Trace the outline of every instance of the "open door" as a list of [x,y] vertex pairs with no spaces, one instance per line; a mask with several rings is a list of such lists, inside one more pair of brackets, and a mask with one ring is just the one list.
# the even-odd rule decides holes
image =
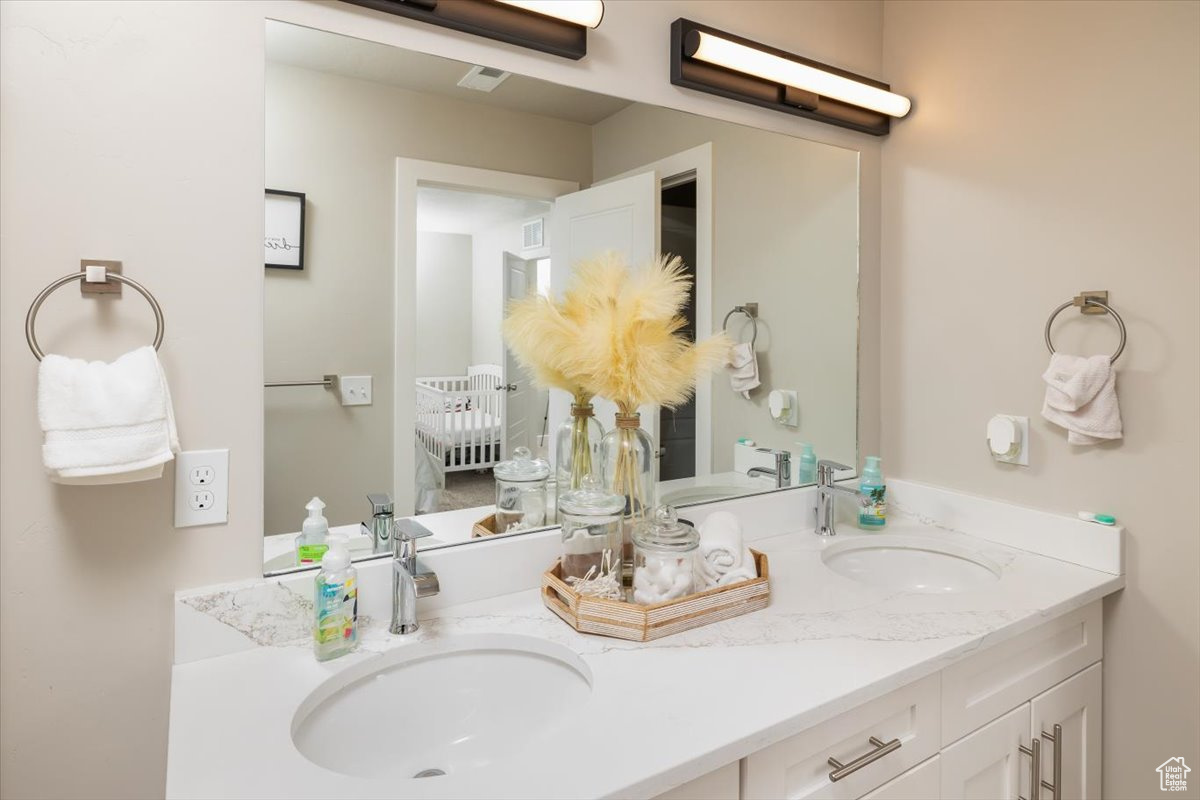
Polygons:
[[[503,423],[504,459],[511,458],[515,448],[524,446],[536,453],[536,431],[532,421],[536,413],[540,419],[540,414],[536,408],[538,395],[525,372],[516,361],[510,348],[506,346],[504,350],[504,387],[506,391]],[[526,297],[535,285],[536,276],[530,276],[530,269],[536,269],[535,264],[505,251],[503,280],[506,315],[509,302]]]
[[[655,171],[649,171],[558,197],[551,214],[551,253],[552,287],[560,294],[569,282],[573,266],[578,261],[610,251],[624,255],[632,266],[646,265],[659,254],[660,216],[660,192],[659,179]],[[552,437],[568,416],[571,399],[564,391],[551,391],[548,429]],[[598,397],[594,402],[597,417],[606,429],[612,429],[616,405]],[[651,435],[657,445],[659,439],[657,408],[642,408],[642,425]],[[552,444],[549,449],[552,461],[556,455]]]

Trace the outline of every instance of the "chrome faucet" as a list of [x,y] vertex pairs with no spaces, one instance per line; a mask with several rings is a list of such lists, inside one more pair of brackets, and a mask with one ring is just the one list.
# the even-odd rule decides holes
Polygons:
[[791,452],[786,450],[773,450],[769,448],[758,448],[756,452],[773,454],[775,461],[775,468],[753,467],[746,472],[749,477],[762,476],[774,476],[776,488],[782,488],[791,485]]
[[818,489],[818,499],[815,530],[817,535],[826,536],[836,535],[834,514],[836,493],[841,493],[856,497],[860,504],[865,504],[866,497],[857,489],[838,485],[834,483],[835,470],[847,470],[852,468],[834,461],[820,460],[817,467]]
[[394,526],[393,503],[390,495],[383,493],[371,493],[366,496],[372,508],[372,519],[370,525],[365,522],[361,523],[361,532],[372,539],[372,553],[385,553],[390,546],[389,540]]
[[394,545],[393,570],[393,592],[392,617],[389,630],[393,634],[411,634],[418,630],[416,599],[438,594],[440,589],[437,576],[434,572],[422,570],[417,558],[417,539],[432,535],[431,531],[413,519],[401,519],[396,521],[392,532]]

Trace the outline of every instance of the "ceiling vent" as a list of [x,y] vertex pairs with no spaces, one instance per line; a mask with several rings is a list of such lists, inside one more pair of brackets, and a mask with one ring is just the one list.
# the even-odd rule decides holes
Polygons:
[[505,80],[509,77],[510,73],[495,68],[476,65],[472,67],[464,77],[458,82],[457,86],[484,92],[491,92]]
[[544,218],[538,218],[524,223],[522,227],[523,241],[522,249],[528,250],[529,249],[544,247]]

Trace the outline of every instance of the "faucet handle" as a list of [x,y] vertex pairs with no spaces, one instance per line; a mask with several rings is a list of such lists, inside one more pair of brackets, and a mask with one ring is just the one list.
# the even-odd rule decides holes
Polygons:
[[392,515],[394,506],[390,495],[386,493],[369,493],[366,498],[372,507],[372,516],[381,514]]
[[843,470],[849,470],[854,468],[835,461],[823,459],[818,462],[818,469],[825,469],[830,471]]
[[413,541],[417,539],[432,536],[433,532],[415,520],[408,518],[403,518],[395,521],[394,525],[396,534],[397,541]]
[[838,470],[849,470],[853,468],[835,461],[823,459],[818,461],[817,470],[818,484],[821,486],[829,486],[833,484],[835,472]]

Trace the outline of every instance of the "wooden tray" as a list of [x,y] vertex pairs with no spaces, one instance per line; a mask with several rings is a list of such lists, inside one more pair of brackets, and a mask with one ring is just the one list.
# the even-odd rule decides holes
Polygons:
[[758,574],[757,578],[708,590],[671,601],[645,606],[620,601],[581,596],[562,578],[560,562],[544,573],[542,580],[542,598],[545,605],[577,631],[636,641],[649,641],[765,608],[769,602],[769,581],[767,556],[751,548]]
[[496,535],[496,516],[493,514],[485,518],[476,522],[473,527],[472,534],[472,538],[478,538]]

